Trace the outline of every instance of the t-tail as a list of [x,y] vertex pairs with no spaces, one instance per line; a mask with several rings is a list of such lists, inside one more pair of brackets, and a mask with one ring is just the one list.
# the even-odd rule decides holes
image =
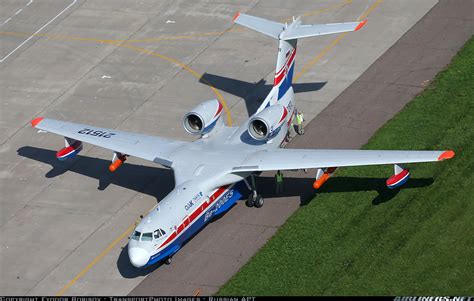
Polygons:
[[297,45],[297,39],[345,32],[356,31],[363,27],[367,21],[324,24],[306,25],[302,25],[300,18],[294,18],[290,24],[285,24],[272,21],[261,18],[239,13],[237,13],[233,20],[236,23],[254,30],[279,40],[279,44],[277,61],[273,86],[273,90],[261,105],[257,112],[268,106],[275,104],[285,96],[292,86],[293,77],[295,65],[295,60]]

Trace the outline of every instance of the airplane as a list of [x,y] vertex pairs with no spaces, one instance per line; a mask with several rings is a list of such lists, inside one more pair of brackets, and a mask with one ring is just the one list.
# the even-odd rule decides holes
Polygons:
[[191,142],[181,141],[39,117],[31,121],[31,125],[41,132],[45,131],[64,136],[65,146],[55,154],[60,161],[76,156],[84,142],[112,150],[113,154],[109,170],[114,173],[130,155],[159,164],[174,171],[175,188],[145,215],[140,221],[129,238],[128,253],[131,264],[138,268],[152,265],[158,262],[170,264],[173,256],[190,238],[214,218],[229,210],[242,196],[246,186],[251,192],[246,201],[246,206],[260,208],[265,201],[257,191],[254,179],[263,171],[317,169],[313,188],[318,189],[332,176],[336,168],[350,166],[377,165],[394,165],[394,174],[385,182],[389,188],[400,187],[408,180],[410,173],[402,164],[407,163],[442,161],[454,157],[454,151],[347,150],[331,149],[283,149],[282,145],[295,117],[295,102],[292,84],[298,39],[360,30],[368,21],[309,25],[303,25],[299,17],[288,25],[244,14],[238,13],[233,17],[234,22],[278,40],[279,44],[273,87],[257,111],[242,125],[234,127],[226,126],[222,118],[223,105],[216,99],[203,102],[183,116],[183,127],[190,135],[196,135],[197,139]]

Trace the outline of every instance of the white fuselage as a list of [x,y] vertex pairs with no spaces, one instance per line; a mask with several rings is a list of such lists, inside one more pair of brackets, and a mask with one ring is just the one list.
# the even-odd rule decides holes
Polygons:
[[[180,174],[175,174],[175,180],[179,184],[140,221],[131,237],[128,245],[129,257],[132,264],[137,267],[141,267],[152,264],[172,255],[195,233],[205,226],[213,216],[220,214],[231,208],[241,195],[235,185],[250,175],[250,173],[234,173],[227,171],[218,174],[212,173],[218,165],[236,166],[242,163],[229,164],[236,156],[232,156],[233,152],[247,152],[251,154],[258,150],[280,147],[286,135],[293,118],[294,108],[294,94],[291,87],[278,102],[287,108],[289,114],[278,133],[270,141],[258,141],[249,136],[247,131],[248,121],[238,127],[218,127],[205,138],[201,138],[195,141],[188,147],[182,150],[178,149],[173,155],[173,162],[186,162],[186,176],[192,175],[193,179],[180,183]],[[190,152],[194,154],[210,164],[197,164],[190,163],[189,156]],[[271,91],[262,106],[273,103],[277,89]],[[229,156],[222,156],[222,154],[229,154]],[[187,160],[182,160],[185,155]]]

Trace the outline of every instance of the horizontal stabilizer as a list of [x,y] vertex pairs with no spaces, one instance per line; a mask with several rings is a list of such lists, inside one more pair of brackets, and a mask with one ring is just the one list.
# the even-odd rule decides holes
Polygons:
[[334,23],[326,24],[304,25],[296,26],[282,32],[279,39],[285,40],[289,40],[310,37],[332,34],[347,32],[355,31],[359,29],[366,24],[367,20],[360,22],[356,22]]
[[268,20],[261,18],[239,13],[237,13],[234,17],[233,21],[238,24],[254,30],[261,33],[265,34],[276,39],[280,39],[279,38],[280,33],[284,30],[285,26],[284,24]]
[[237,13],[234,17],[233,21],[236,23],[264,34],[279,40],[288,40],[332,34],[354,31],[356,31],[363,27],[367,22],[367,20],[359,22],[332,23],[328,24],[302,25],[299,17],[289,24],[285,24],[272,21],[257,17],[239,13]]

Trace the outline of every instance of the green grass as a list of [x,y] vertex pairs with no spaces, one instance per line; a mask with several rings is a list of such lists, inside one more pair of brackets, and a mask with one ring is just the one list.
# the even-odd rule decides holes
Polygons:
[[472,38],[454,59],[450,66],[438,75],[434,83],[376,133],[364,149],[409,149],[418,150],[453,149],[456,153],[455,158],[444,162],[411,165],[412,178],[402,190],[395,191],[386,190],[384,180],[394,171],[392,166],[349,168],[339,170],[312,201],[295,212],[270,241],[219,291],[220,295],[461,295],[474,295],[474,39]]

